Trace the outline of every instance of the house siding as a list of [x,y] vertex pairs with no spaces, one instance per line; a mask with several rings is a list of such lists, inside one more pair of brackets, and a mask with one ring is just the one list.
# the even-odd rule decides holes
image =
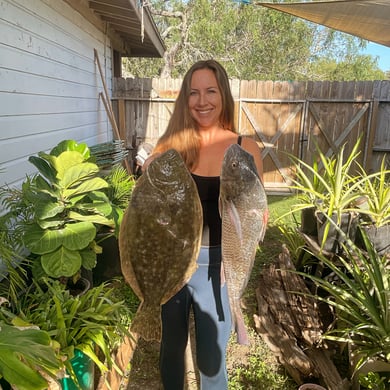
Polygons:
[[10,185],[19,183],[26,175],[34,172],[34,166],[28,162],[28,157],[42,150],[48,151],[63,139],[71,139],[91,145],[112,140],[112,130],[109,124],[103,103],[99,98],[99,94],[103,89],[98,67],[94,59],[94,49],[97,50],[109,92],[111,95],[112,55],[110,41],[105,33],[63,1],[35,0],[3,0],[0,4],[0,166],[0,185]]

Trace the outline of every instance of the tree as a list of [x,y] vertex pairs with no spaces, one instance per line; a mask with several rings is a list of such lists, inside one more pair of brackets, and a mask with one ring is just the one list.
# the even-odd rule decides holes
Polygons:
[[375,60],[363,59],[356,54],[364,41],[314,24],[292,16],[251,4],[229,0],[197,0],[179,1],[149,0],[143,4],[148,7],[154,16],[158,28],[165,42],[167,49],[163,59],[125,59],[124,64],[125,70],[137,77],[182,77],[191,64],[199,59],[214,58],[223,64],[231,78],[267,80],[289,80],[326,79],[341,79],[355,80],[362,75],[367,79],[382,78],[386,77],[379,69]]

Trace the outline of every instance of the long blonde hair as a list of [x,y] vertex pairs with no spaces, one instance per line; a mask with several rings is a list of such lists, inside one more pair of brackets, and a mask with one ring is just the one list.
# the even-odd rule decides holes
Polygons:
[[222,109],[220,119],[220,123],[223,128],[229,130],[236,132],[234,122],[234,100],[230,88],[228,76],[225,69],[216,60],[203,60],[197,62],[188,70],[183,79],[181,88],[175,103],[174,109],[165,132],[158,141],[153,153],[161,153],[171,148],[176,149],[181,155],[185,163],[190,170],[197,165],[200,146],[200,138],[197,124],[191,116],[188,104],[191,88],[191,82],[193,73],[198,70],[203,69],[209,69],[214,72],[221,95],[222,101]]

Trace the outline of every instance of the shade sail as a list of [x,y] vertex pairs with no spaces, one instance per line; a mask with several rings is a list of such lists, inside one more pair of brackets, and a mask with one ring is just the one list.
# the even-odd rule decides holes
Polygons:
[[259,5],[284,12],[330,28],[354,35],[361,38],[390,47],[390,0],[335,0],[333,1],[324,1],[289,3],[254,2],[254,4]]

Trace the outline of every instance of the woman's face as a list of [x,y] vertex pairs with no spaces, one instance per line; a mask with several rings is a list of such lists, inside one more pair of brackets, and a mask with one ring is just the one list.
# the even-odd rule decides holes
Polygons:
[[206,129],[219,124],[222,108],[222,99],[220,90],[215,76],[213,71],[209,69],[201,69],[195,71],[192,76],[190,94],[188,103],[191,115],[198,124],[200,128]]

